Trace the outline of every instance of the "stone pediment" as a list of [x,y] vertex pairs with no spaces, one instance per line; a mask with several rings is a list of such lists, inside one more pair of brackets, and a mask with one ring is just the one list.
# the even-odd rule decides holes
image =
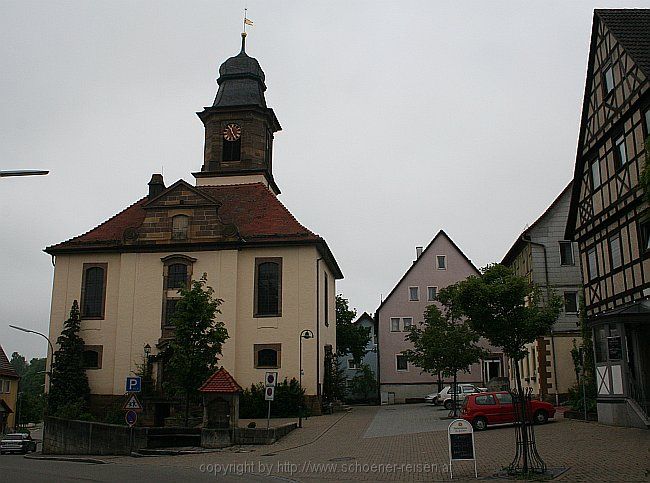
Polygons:
[[154,209],[178,207],[213,206],[220,207],[221,203],[217,200],[193,186],[183,180],[180,180],[170,186],[157,196],[147,202],[143,207],[145,210],[150,209]]

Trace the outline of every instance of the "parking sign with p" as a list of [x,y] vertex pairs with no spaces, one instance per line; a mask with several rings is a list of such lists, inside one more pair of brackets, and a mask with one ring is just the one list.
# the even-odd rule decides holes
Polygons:
[[141,392],[141,377],[137,376],[131,376],[126,378],[126,392],[130,393]]

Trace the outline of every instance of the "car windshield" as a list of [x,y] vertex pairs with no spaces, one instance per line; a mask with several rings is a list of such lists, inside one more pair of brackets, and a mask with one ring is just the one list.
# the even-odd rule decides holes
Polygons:
[[23,439],[23,435],[21,434],[7,434],[4,439],[7,440],[21,440]]

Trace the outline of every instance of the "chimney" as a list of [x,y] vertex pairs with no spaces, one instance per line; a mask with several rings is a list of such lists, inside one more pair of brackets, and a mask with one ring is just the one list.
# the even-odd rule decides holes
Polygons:
[[150,199],[160,194],[165,190],[165,186],[162,174],[153,174],[151,179],[148,184],[149,190],[148,196]]
[[416,260],[419,259],[422,254],[423,251],[423,247],[416,247]]

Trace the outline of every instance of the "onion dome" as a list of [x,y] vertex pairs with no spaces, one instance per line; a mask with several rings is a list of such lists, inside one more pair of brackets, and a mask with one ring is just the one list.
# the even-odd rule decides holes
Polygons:
[[220,67],[217,81],[219,88],[212,107],[226,107],[255,105],[266,108],[264,93],[266,89],[265,82],[265,76],[257,60],[247,55],[245,51],[245,44],[246,34],[242,32],[242,46],[239,54],[226,60]]

